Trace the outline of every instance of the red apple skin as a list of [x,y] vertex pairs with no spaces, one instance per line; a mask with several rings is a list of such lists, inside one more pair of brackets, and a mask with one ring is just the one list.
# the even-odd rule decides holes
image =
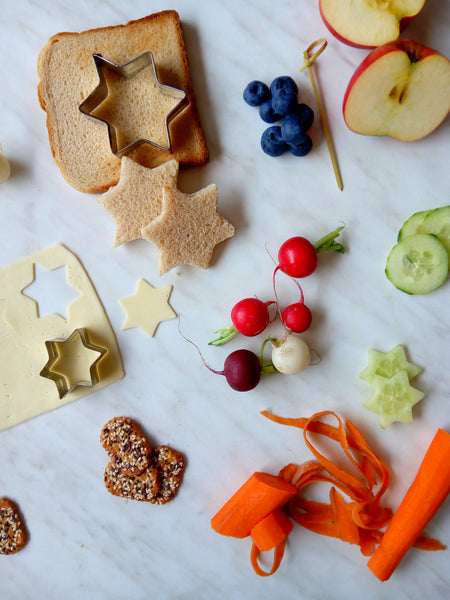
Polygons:
[[432,55],[441,54],[437,51],[421,44],[413,40],[399,39],[387,43],[372,50],[357,68],[350,80],[344,95],[343,104],[344,119],[347,99],[354,84],[359,78],[363,72],[379,59],[385,55],[391,52],[400,50],[406,52],[409,56],[414,58],[414,62],[418,62]]
[[[349,46],[357,48],[366,49],[372,49],[378,46],[359,44],[355,43],[343,37],[336,31],[332,27],[325,17],[322,10],[321,2],[319,2],[319,11],[322,19],[327,29],[331,32],[333,36],[341,42]],[[400,34],[404,31],[409,24],[417,15],[406,17],[402,18],[399,22]]]

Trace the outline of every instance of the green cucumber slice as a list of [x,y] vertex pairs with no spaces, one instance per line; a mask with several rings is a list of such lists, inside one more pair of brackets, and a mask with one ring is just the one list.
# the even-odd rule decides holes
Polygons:
[[371,348],[368,351],[368,363],[366,368],[360,372],[359,377],[367,382],[372,383],[374,376],[377,375],[388,378],[400,371],[406,371],[410,380],[422,371],[421,367],[415,365],[407,360],[405,349],[402,344],[399,344],[386,353],[377,351]]
[[373,392],[370,398],[365,402],[364,407],[378,414],[380,421],[380,425],[384,429],[395,421],[399,422],[408,423],[412,423],[412,407],[426,395],[423,392],[411,386],[407,372],[404,370],[398,372],[393,376],[389,378],[383,377],[379,375],[375,375],[372,382],[373,388]]
[[399,232],[397,241],[400,241],[405,238],[415,234],[419,233],[419,229],[425,219],[429,214],[433,212],[433,209],[420,211],[415,213],[406,220],[402,226]]
[[430,214],[426,216],[419,228],[418,233],[427,233],[436,235],[438,238],[444,245],[450,254],[450,205],[432,210]]
[[387,259],[385,271],[386,275],[393,285],[403,292],[414,295],[428,293],[436,289],[446,281],[448,275],[449,261],[449,256],[445,247],[435,235],[429,234],[417,234],[408,237],[398,243],[391,251]]

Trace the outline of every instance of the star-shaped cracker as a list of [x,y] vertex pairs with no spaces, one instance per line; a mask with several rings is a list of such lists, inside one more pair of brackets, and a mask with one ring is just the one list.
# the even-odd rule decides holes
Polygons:
[[155,168],[146,168],[124,155],[121,161],[121,170],[119,183],[111,188],[105,193],[98,197],[98,203],[115,219],[116,225],[114,243],[114,247],[141,237],[141,229],[158,216],[162,209],[163,186],[167,185],[176,187],[179,168],[179,162],[173,159]]
[[126,319],[121,329],[127,329],[138,327],[144,331],[149,337],[153,336],[160,322],[175,318],[176,314],[169,304],[169,299],[172,289],[171,285],[156,288],[143,279],[139,279],[134,295],[119,300],[126,313]]
[[234,235],[234,227],[223,217],[218,213],[218,190],[214,183],[194,193],[186,194],[173,187],[163,186],[163,208],[161,214],[141,230],[142,236],[156,246],[158,250],[159,274],[162,275],[177,266],[187,264],[207,269],[214,249],[217,244]]

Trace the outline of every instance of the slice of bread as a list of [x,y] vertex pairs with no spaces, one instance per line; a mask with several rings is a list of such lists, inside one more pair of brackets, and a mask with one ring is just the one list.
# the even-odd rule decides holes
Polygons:
[[[160,149],[145,143],[132,150],[128,156],[143,166],[152,168],[172,159],[176,159],[182,168],[205,165],[209,159],[205,137],[200,123],[179,15],[175,10],[167,10],[121,25],[89,30],[79,33],[62,32],[51,37],[40,53],[38,59],[38,96],[41,106],[47,114],[47,126],[51,151],[66,181],[80,191],[91,193],[102,193],[119,182],[121,159],[111,151],[107,125],[84,114],[78,108],[98,85],[99,79],[93,56],[97,52],[115,64],[124,64],[147,51],[152,52],[160,82],[184,91],[190,103],[169,125],[172,146],[170,151]],[[139,110],[129,116],[130,120],[139,118]],[[138,97],[136,107],[142,106],[142,97]]]

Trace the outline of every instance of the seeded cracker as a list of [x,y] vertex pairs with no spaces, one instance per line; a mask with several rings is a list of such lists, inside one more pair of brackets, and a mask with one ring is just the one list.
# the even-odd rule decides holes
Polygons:
[[133,420],[125,417],[116,417],[107,422],[102,429],[100,437],[101,444],[108,453],[111,459],[111,463],[125,475],[130,476],[141,473],[149,466],[150,462],[151,447],[138,426]]
[[17,506],[13,502],[3,496],[0,500],[0,554],[10,555],[19,551],[24,547],[27,540],[27,536],[25,528]]
[[157,495],[150,501],[155,504],[164,504],[170,501],[174,498],[181,483],[185,466],[183,456],[177,451],[167,446],[157,446],[153,451],[151,459],[151,463],[159,470],[161,485],[160,489]]

